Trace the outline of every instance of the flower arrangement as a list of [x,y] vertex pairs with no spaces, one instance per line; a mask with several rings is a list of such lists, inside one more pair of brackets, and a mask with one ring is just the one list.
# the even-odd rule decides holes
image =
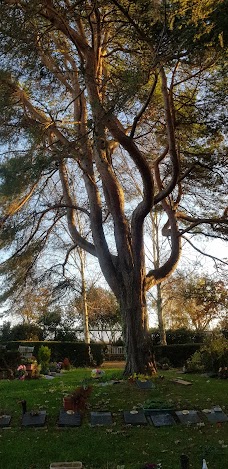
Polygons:
[[24,364],[20,364],[17,368],[15,375],[17,379],[22,380],[24,380],[26,376],[27,372],[26,371],[26,366]]
[[23,363],[28,364],[37,364],[37,359],[33,356],[28,358],[27,358],[23,360]]
[[96,379],[102,377],[105,373],[105,371],[100,369],[93,369],[91,373],[91,377]]
[[132,375],[128,377],[128,382],[133,383],[134,383],[138,380],[142,381],[146,381],[152,378],[148,375],[135,373],[133,374]]

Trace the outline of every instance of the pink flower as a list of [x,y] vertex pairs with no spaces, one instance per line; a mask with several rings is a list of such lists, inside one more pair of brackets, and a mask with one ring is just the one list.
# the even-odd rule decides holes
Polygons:
[[17,369],[17,371],[26,371],[26,366],[24,365],[19,365]]

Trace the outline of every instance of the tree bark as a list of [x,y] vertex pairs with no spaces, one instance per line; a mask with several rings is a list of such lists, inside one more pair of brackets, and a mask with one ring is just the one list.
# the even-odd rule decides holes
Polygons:
[[149,340],[148,331],[147,310],[145,298],[145,290],[143,286],[139,286],[138,281],[134,277],[129,275],[128,278],[128,285],[121,291],[123,292],[120,299],[120,307],[124,326],[123,330],[126,349],[126,364],[124,374],[128,376],[135,373],[140,374],[151,374],[156,371],[156,366],[154,360],[153,353]]
[[158,322],[159,326],[160,340],[161,345],[167,345],[165,328],[164,323],[163,314],[162,303],[161,284],[157,284],[156,286],[157,292],[157,298],[156,302],[157,306]]

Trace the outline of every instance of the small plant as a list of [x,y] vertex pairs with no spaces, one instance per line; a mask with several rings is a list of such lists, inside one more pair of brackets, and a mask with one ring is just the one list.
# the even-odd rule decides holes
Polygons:
[[38,360],[41,366],[41,373],[45,374],[49,372],[49,365],[51,354],[51,349],[48,347],[43,345],[39,348],[38,353]]
[[62,367],[62,363],[52,362],[49,364],[49,368],[50,372],[54,372],[59,373]]
[[64,358],[63,362],[62,363],[62,369],[66,370],[70,370],[71,366],[70,362],[68,358]]

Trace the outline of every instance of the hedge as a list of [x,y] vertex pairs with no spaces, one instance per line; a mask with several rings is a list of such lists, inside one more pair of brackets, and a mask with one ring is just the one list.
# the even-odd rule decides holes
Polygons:
[[161,361],[164,363],[165,359],[168,359],[172,367],[178,367],[183,366],[186,362],[196,351],[200,349],[203,344],[201,343],[196,344],[192,343],[188,344],[183,344],[161,345],[155,345],[154,348],[155,354],[155,358],[157,362]]
[[[202,343],[210,334],[210,332],[206,331],[199,332],[192,330],[191,330],[184,328],[178,328],[180,329],[172,330],[166,330],[166,339],[167,345],[176,344]],[[160,334],[158,329],[151,329],[150,331],[151,335],[154,345],[159,345],[160,343]]]
[[[51,350],[51,361],[55,362],[59,362],[64,360],[64,358],[68,358],[71,364],[76,367],[81,367],[89,365],[88,345],[84,343],[78,342],[68,342],[46,341],[10,341],[5,344],[8,350],[18,350],[19,345],[24,346],[34,346],[34,350],[33,354],[37,359],[39,348],[43,345],[48,346]],[[101,344],[91,343],[91,350],[95,364],[98,366],[103,363],[103,345]]]

